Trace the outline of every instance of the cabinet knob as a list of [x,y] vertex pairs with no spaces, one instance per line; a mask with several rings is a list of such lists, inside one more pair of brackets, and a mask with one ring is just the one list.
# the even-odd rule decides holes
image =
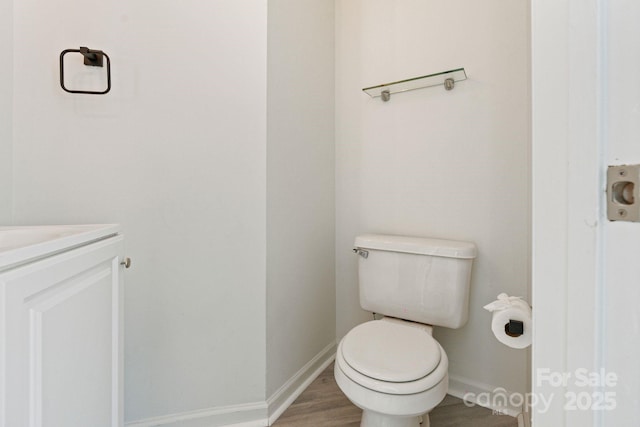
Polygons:
[[120,263],[120,265],[123,265],[126,269],[130,268],[131,264],[131,259],[129,257],[125,257]]

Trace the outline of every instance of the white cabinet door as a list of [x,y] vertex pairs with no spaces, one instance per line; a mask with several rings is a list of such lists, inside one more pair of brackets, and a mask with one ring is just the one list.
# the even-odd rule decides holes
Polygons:
[[120,259],[123,248],[123,237],[117,236],[102,241],[45,258],[0,274],[0,329],[2,333],[0,348],[4,357],[4,370],[0,379],[3,383],[0,427],[120,427],[123,423],[123,385],[122,282]]

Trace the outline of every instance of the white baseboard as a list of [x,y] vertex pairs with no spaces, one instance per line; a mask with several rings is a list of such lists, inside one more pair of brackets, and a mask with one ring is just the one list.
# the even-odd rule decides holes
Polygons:
[[529,418],[528,420],[528,415],[526,412],[522,412],[517,416],[518,426],[519,427],[530,427]]
[[[449,389],[448,393],[467,402],[471,405],[475,404],[509,416],[517,418],[522,412],[522,406],[513,404],[512,401],[519,402],[522,393],[513,393],[502,388],[476,382],[461,377],[449,375]],[[514,398],[510,399],[513,394]]]
[[336,345],[337,344],[333,343],[328,345],[310,361],[306,364],[284,384],[270,397],[267,399],[269,427],[271,426],[294,401],[326,368],[335,359]]
[[223,427],[267,427],[267,425],[268,419],[263,419],[265,420],[261,420],[246,422],[236,424],[226,425]]
[[253,403],[211,408],[168,415],[124,423],[126,427],[151,427],[155,426],[174,427],[203,427],[226,426],[247,427],[263,427],[267,426],[268,419],[267,414],[267,406],[266,402],[257,402]]
[[125,423],[125,427],[152,427],[156,426],[171,427],[267,427],[274,423],[277,419],[309,385],[314,379],[318,377],[335,358],[336,344],[332,343],[326,347],[296,373],[265,402],[260,402],[211,408],[133,421]]

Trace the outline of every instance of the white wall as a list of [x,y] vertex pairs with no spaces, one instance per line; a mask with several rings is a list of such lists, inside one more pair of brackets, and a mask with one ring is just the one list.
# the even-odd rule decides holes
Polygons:
[[[15,3],[15,81],[14,138],[15,219],[16,223],[62,223],[121,222],[127,239],[127,253],[134,265],[127,273],[126,302],[126,420],[253,402],[264,402],[265,383],[266,109],[266,0],[232,0],[165,2],[125,2],[24,0]],[[112,57],[113,91],[105,96],[69,95],[58,84],[58,54],[64,49],[82,46],[104,50]]]
[[[530,174],[528,1],[496,0],[481,2],[454,0],[356,0],[336,2],[336,145],[337,215],[336,219],[337,333],[339,338],[356,324],[371,318],[359,308],[355,257],[350,253],[355,235],[366,232],[402,234],[475,241],[480,252],[474,266],[469,324],[458,330],[436,329],[435,335],[449,355],[451,378],[461,384],[479,385],[491,389],[499,386],[515,392],[525,392],[527,380],[526,352],[505,348],[490,334],[490,314],[481,308],[500,292],[527,297],[529,276],[529,178]],[[470,78],[448,93],[441,86],[392,96],[386,104],[361,92],[364,87],[451,69],[464,66]]]
[[268,120],[267,175],[267,396],[271,396],[303,366],[328,346],[335,343],[335,266],[334,139],[334,7],[332,0],[270,0],[268,7]]
[[12,122],[13,110],[12,106],[13,96],[13,15],[13,4],[11,0],[0,0],[0,55],[2,59],[0,67],[0,225],[10,223],[11,219],[12,162]]

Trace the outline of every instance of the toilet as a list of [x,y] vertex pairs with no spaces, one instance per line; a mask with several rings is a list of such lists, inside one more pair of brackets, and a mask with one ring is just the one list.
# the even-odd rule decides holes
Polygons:
[[471,271],[473,260],[476,256],[476,246],[469,242],[402,236],[369,234],[356,237],[354,250],[358,255],[359,294],[361,308],[382,316],[380,320],[369,321],[355,327],[345,335],[338,345],[334,373],[338,386],[350,401],[363,410],[361,427],[429,427],[428,413],[444,399],[448,389],[448,358],[442,347],[432,336],[432,325],[458,329],[467,322]]

